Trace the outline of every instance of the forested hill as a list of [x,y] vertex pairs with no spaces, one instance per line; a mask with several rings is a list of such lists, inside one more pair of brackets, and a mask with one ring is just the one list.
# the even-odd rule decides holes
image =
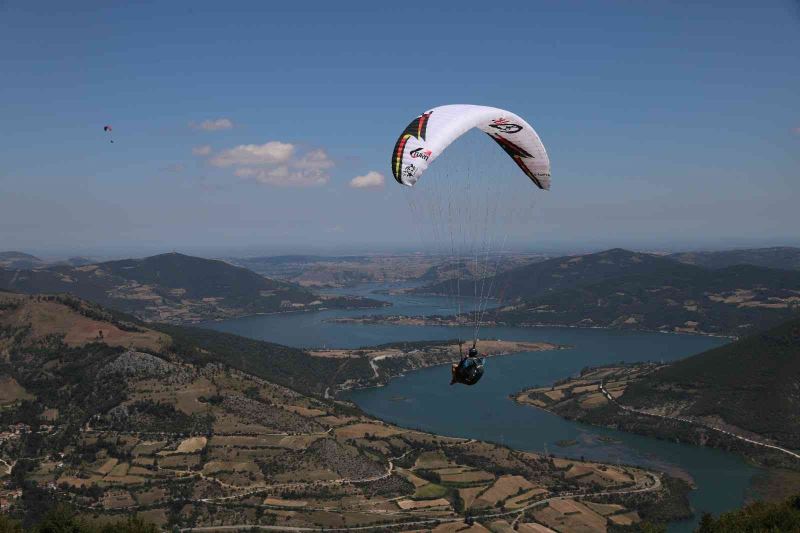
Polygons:
[[13,251],[7,251],[3,252],[0,252],[0,268],[32,268],[43,265],[44,263],[41,259],[35,256],[25,253]]
[[[617,248],[601,252],[583,255],[559,257],[512,269],[486,280],[485,284],[493,284],[495,294],[503,294],[505,299],[524,298],[532,298],[560,290],[584,285],[588,285],[633,274],[648,274],[692,272],[697,268],[662,257],[644,253],[639,253]],[[455,281],[450,281],[422,287],[419,292],[455,294]]]
[[792,247],[772,247],[770,248],[742,249],[741,250],[685,252],[671,255],[669,257],[681,262],[711,268],[722,268],[737,265],[750,265],[781,269],[800,270],[800,248]]
[[727,345],[692,356],[655,372],[629,387],[620,401],[634,408],[656,407],[670,410],[677,416],[709,417],[713,420],[721,418],[727,423],[770,438],[783,445],[795,449],[800,449],[800,330],[800,317],[778,326]]
[[[68,351],[75,347],[83,347],[93,344],[100,344],[110,353],[129,348],[142,349],[153,353],[170,354],[192,364],[202,365],[216,363],[240,370],[308,394],[321,396],[329,386],[334,388],[347,378],[356,379],[373,376],[367,360],[313,357],[306,351],[278,344],[245,338],[208,329],[142,322],[131,316],[67,295],[24,295],[0,291],[0,359],[5,354],[12,354],[12,358],[39,357],[34,352],[28,353],[30,346],[45,346],[52,342]],[[31,360],[34,369],[44,362]],[[1,367],[0,374],[7,368]]]
[[366,357],[352,358],[314,357],[304,350],[216,331],[211,329],[161,324],[152,324],[153,329],[169,336],[171,340],[171,350],[183,360],[196,364],[218,362],[281,385],[315,396],[325,396],[327,391],[336,392],[346,381],[370,383],[374,373]]
[[783,501],[777,502],[753,502],[742,508],[733,511],[727,512],[716,518],[708,514],[702,516],[699,527],[695,531],[699,533],[761,532],[795,532],[800,531],[800,493]]
[[255,292],[282,288],[291,289],[291,285],[274,281],[241,267],[234,266],[219,260],[211,260],[175,253],[170,253],[139,259],[130,259],[106,262],[98,265],[112,275],[121,277],[145,285],[159,285],[167,288],[182,290],[184,296],[191,298],[215,297],[236,298],[246,297]]
[[[502,306],[498,311],[489,313],[488,319],[508,324],[551,324],[593,327],[611,327],[680,332],[700,332],[738,336],[790,319],[800,311],[800,272],[745,265],[714,269],[680,263],[668,258],[618,249],[598,253],[553,259],[509,271],[485,282],[493,286],[493,294],[500,297]],[[445,293],[450,287],[440,284],[423,290]]]
[[0,289],[29,293],[69,293],[122,311],[131,313],[142,319],[182,323],[263,313],[317,309],[335,307],[365,307],[383,305],[378,301],[356,298],[324,297],[295,284],[268,279],[249,270],[216,260],[212,260],[175,253],[170,253],[139,259],[130,259],[79,266],[61,265],[32,269],[0,269]]

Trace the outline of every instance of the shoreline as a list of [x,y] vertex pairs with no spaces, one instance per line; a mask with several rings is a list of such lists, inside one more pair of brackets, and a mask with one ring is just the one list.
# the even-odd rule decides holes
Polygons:
[[[403,351],[398,348],[388,348],[384,350],[396,350],[396,353],[382,354],[370,356],[368,353],[358,356],[358,358],[366,357],[375,374],[371,383],[356,383],[334,388],[331,395],[336,398],[341,394],[349,391],[383,387],[388,385],[393,379],[402,377],[409,372],[444,366],[452,364],[459,356],[456,352],[447,351],[458,345],[443,343],[441,344],[432,344],[426,348],[439,351],[430,355],[429,361],[411,361],[422,364],[401,369],[397,374],[385,369],[380,374],[378,365],[374,362],[390,359],[403,360],[408,361],[422,352],[418,349],[412,349],[408,351]],[[519,349],[508,349],[486,353],[482,356],[486,358],[504,357],[529,352],[569,350],[574,346],[540,341],[500,341],[492,339],[485,339],[484,343],[516,344]],[[312,357],[327,357],[323,353],[341,352],[340,358],[350,357],[344,353],[363,352],[368,352],[370,348],[364,349],[349,349],[307,350]]]
[[[737,336],[701,331],[677,331],[657,330],[645,328],[623,328],[607,326],[583,326],[571,324],[527,323],[512,324],[501,322],[485,322],[479,327],[490,328],[502,328],[500,327],[529,329],[536,328],[554,328],[587,329],[654,333],[696,336],[738,340]],[[367,315],[360,317],[345,317],[329,319],[323,321],[329,323],[371,325],[384,325],[426,327],[473,327],[469,322],[459,323],[452,320],[432,321],[428,318],[417,316],[396,316],[397,320],[382,320],[378,314],[375,320],[369,320],[373,317]],[[407,319],[409,323],[402,322]],[[421,324],[413,322],[426,322]]]
[[[545,452],[530,450],[525,450],[491,440],[478,439],[509,450],[540,455],[545,454],[557,462],[585,462],[606,465],[613,465],[629,468],[640,469],[663,481],[671,480],[673,487],[665,493],[674,497],[675,486],[682,487],[677,489],[677,498],[684,498],[686,502],[688,515],[674,516],[665,523],[669,525],[676,524],[689,520],[694,520],[698,515],[697,510],[689,505],[688,496],[691,491],[697,489],[693,478],[689,472],[680,468],[672,469],[665,469],[653,466],[638,465],[631,462],[617,460],[614,464],[608,461],[579,458],[553,451]],[[387,424],[393,425],[411,431],[415,431],[433,434],[443,438],[473,440],[467,437],[451,435],[445,432],[439,432],[427,430],[390,421],[378,415],[371,414],[365,411],[365,414]],[[361,409],[358,403],[351,399],[341,396],[353,391],[364,390],[372,388],[378,389],[388,385],[391,380],[404,375],[404,374],[393,376],[386,382],[359,387],[352,387],[334,392],[331,399],[350,402]],[[486,357],[512,356],[523,352],[512,352],[497,353]],[[625,504],[640,512],[648,506],[645,501],[640,508],[633,504],[629,503]],[[391,401],[403,402],[407,400],[405,396],[391,397]],[[569,349],[573,347],[566,345],[557,345],[556,350]],[[446,363],[410,370],[415,371],[442,365]]]
[[197,321],[166,322],[161,320],[152,320],[140,319],[146,323],[161,323],[179,326],[200,326],[207,323],[217,323],[232,320],[237,320],[245,318],[264,316],[289,315],[293,314],[329,311],[349,311],[363,309],[380,309],[390,307],[394,304],[385,301],[386,305],[378,306],[364,306],[342,307],[333,308],[325,307],[313,309],[296,309],[284,311],[262,312],[248,313],[231,317],[210,318]]
[[541,410],[570,421],[656,439],[678,442],[692,446],[710,448],[734,455],[762,471],[759,479],[753,478],[748,484],[748,498],[757,493],[778,494],[781,499],[786,496],[772,479],[779,478],[782,471],[787,479],[800,483],[800,467],[795,463],[800,457],[797,452],[780,446],[764,436],[744,429],[726,425],[725,421],[713,423],[703,420],[635,409],[618,402],[629,384],[637,382],[649,374],[670,365],[642,362],[625,365],[612,364],[586,369],[576,376],[570,376],[553,382],[549,385],[527,387],[511,394],[507,397],[517,405]]

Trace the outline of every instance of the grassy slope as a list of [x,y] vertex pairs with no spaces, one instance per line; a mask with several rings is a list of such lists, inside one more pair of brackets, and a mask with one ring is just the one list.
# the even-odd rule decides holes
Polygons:
[[800,269],[800,248],[790,247],[765,248],[734,250],[710,252],[685,252],[671,255],[670,257],[680,262],[711,268],[723,268],[729,266],[745,264],[780,269]]
[[179,299],[169,293],[169,289],[184,289],[186,297],[194,298],[213,297],[222,297],[234,300],[257,297],[260,291],[267,291],[279,288],[293,289],[292,297],[314,298],[308,291],[288,284],[270,280],[248,270],[219,261],[205,259],[173,253],[154,256],[143,259],[132,259],[100,263],[96,265],[103,275],[96,274],[94,270],[78,269],[64,265],[31,271],[0,271],[0,287],[29,293],[46,292],[68,292],[103,304],[126,308],[136,308],[146,304],[133,300],[126,302],[108,295],[109,290],[131,281],[155,286],[155,292],[166,298]]
[[[189,299],[198,306],[197,313],[207,318],[285,310],[282,303],[309,304],[319,298],[316,294],[295,284],[271,280],[246,269],[220,261],[170,253],[139,259],[130,259],[96,264],[96,268],[74,267],[63,265],[34,270],[0,270],[0,288],[33,294],[64,292],[146,318],[158,318],[153,310],[154,300],[137,297],[130,284],[137,284],[156,298],[160,298],[162,306],[181,308]],[[326,300],[326,307],[340,307],[354,304],[344,298]],[[364,300],[359,305],[378,305],[378,301]]]
[[[530,299],[550,293],[579,286],[592,284],[632,274],[653,274],[673,272],[693,272],[699,268],[682,264],[661,257],[619,249],[613,249],[602,252],[572,257],[560,257],[509,270],[487,281],[495,287],[493,292],[504,295],[505,300],[517,298]],[[455,294],[454,282],[444,282],[420,288],[420,292]]]
[[[170,353],[195,363],[217,362],[308,394],[322,395],[328,386],[332,387],[348,379],[367,379],[374,375],[366,359],[339,359],[314,357],[302,350],[268,342],[250,339],[206,329],[141,322],[134,318],[70,296],[24,296],[0,291],[0,355],[7,349],[12,361],[29,361],[35,371],[52,359],[75,357],[75,372],[91,372],[96,370],[87,359],[86,366],[80,360],[81,354],[94,345],[107,358],[129,347],[142,349],[151,353]],[[63,336],[66,329],[87,331],[87,336],[80,341],[86,345],[78,348],[77,342],[64,346],[74,335]],[[105,338],[99,340],[95,333],[103,329]],[[106,351],[107,343],[111,343],[113,347]],[[165,337],[167,341],[158,341],[159,336]],[[119,339],[111,335],[116,331]],[[0,363],[0,374],[4,367]]]
[[[99,265],[114,275],[144,284],[158,285],[169,288],[183,288],[187,297],[218,297],[235,298],[250,297],[259,291],[292,286],[287,283],[283,283],[268,279],[244,268],[234,266],[219,260],[211,260],[174,253],[148,257],[143,259],[130,259],[103,263]],[[307,292],[297,288],[298,291]]]
[[323,395],[327,387],[332,387],[348,378],[370,378],[373,373],[366,358],[352,359],[343,359],[312,357],[302,350],[268,342],[251,339],[231,334],[200,328],[154,324],[154,328],[169,335],[173,340],[172,349],[183,358],[194,363],[201,363],[205,361],[218,361],[237,369],[308,394]]
[[716,518],[704,514],[697,532],[702,533],[754,532],[800,532],[800,496],[795,496],[781,502],[773,503],[756,502],[737,510],[725,513]]
[[[774,308],[762,306],[743,306],[711,300],[708,295],[717,294],[730,295],[739,289],[755,291],[760,304],[770,304],[770,297],[791,297],[791,289],[800,290],[800,272],[767,269],[751,266],[735,266],[713,271],[695,267],[669,270],[661,269],[657,272],[632,274],[596,283],[560,291],[526,301],[523,308],[497,314],[498,319],[509,322],[522,322],[526,321],[557,324],[572,324],[584,322],[588,325],[633,327],[643,329],[672,331],[677,327],[684,327],[688,321],[698,322],[698,331],[736,336],[772,325],[797,315],[797,307]],[[632,316],[635,322],[625,323]]]
[[[732,266],[716,270],[681,263],[667,258],[616,249],[609,251],[570,258],[558,258],[512,270],[494,279],[495,293],[512,306],[495,313],[489,312],[489,318],[511,324],[527,323],[596,326],[673,331],[687,327],[704,332],[739,336],[790,318],[797,315],[798,305],[789,303],[786,307],[776,307],[774,298],[791,298],[800,287],[800,272],[772,269],[749,265]],[[751,291],[755,305],[717,302],[719,295],[731,296],[738,290]],[[427,288],[436,292],[450,289],[445,283]]]
[[730,344],[689,357],[651,375],[631,386],[622,398],[623,402],[634,407],[645,407],[671,402],[686,401],[691,404],[683,413],[698,416],[719,415],[728,423],[769,437],[790,447],[800,448],[800,391],[796,385],[800,380],[800,319],[795,319],[781,325]]

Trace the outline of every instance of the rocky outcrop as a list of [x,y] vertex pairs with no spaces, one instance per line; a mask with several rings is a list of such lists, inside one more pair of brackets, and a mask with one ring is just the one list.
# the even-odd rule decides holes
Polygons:
[[143,352],[139,352],[130,350],[122,354],[98,372],[97,379],[105,379],[113,377],[119,377],[137,379],[148,379],[153,378],[164,379],[171,384],[177,384],[190,381],[194,374],[192,370],[183,366],[174,364],[159,357]]

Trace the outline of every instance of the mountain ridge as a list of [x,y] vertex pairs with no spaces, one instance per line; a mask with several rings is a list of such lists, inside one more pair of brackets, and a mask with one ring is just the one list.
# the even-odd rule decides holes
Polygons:
[[681,262],[715,269],[734,265],[747,264],[772,268],[795,270],[800,269],[800,248],[787,246],[779,246],[777,247],[755,248],[715,251],[682,252],[669,255],[668,257]]
[[691,356],[653,372],[628,388],[620,400],[633,407],[646,408],[655,404],[673,404],[676,414],[695,417],[720,417],[728,423],[767,437],[795,449],[800,449],[800,392],[796,389],[800,379],[800,317],[754,334],[729,344]]
[[681,263],[668,258],[613,248],[605,252],[550,260],[509,271],[495,279],[496,293],[502,295],[503,301],[499,309],[487,312],[487,320],[508,324],[561,325],[603,327],[714,334],[738,337],[795,316],[800,312],[800,272],[749,265],[734,265],[715,270]]
[[0,288],[31,294],[42,293],[67,293],[96,302],[102,305],[133,314],[142,319],[175,323],[190,323],[255,314],[348,307],[370,307],[383,306],[382,302],[363,298],[323,296],[292,283],[269,279],[246,269],[218,260],[207,259],[175,253],[169,253],[144,258],[109,261],[80,266],[56,265],[34,269],[0,269]]
[[33,255],[22,252],[14,251],[5,251],[0,253],[0,268],[33,268],[44,264],[43,260]]

